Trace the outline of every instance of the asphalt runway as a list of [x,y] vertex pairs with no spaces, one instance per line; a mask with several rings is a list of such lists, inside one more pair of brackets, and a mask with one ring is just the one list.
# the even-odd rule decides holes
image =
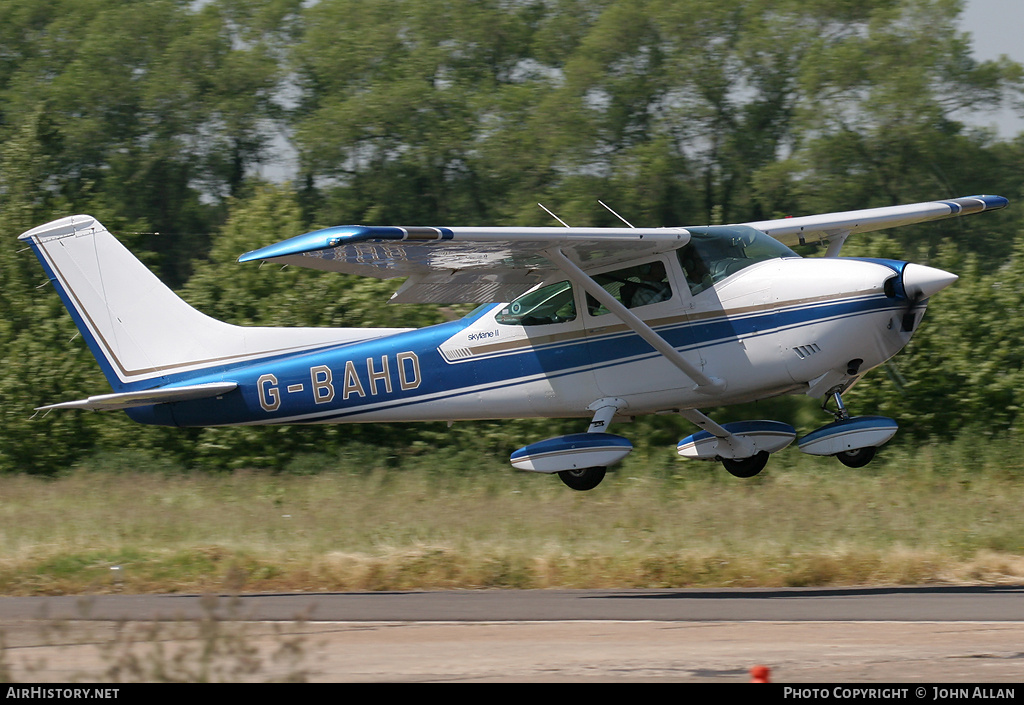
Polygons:
[[[3,664],[12,680],[24,682],[98,682],[106,680],[303,680],[342,682],[747,682],[752,665],[767,665],[776,683],[1018,683],[1024,680],[1024,586],[993,586],[981,587],[852,588],[848,589],[481,591],[210,596],[184,595],[116,595],[0,598],[0,627],[5,645]],[[212,644],[219,649],[211,662],[199,663]]]

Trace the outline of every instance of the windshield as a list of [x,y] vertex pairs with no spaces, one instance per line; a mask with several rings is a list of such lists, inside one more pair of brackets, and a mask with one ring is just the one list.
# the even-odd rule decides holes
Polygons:
[[687,228],[691,235],[690,243],[676,251],[692,294],[697,294],[732,274],[755,263],[776,258],[799,257],[796,253],[764,233],[748,226],[710,226],[706,227]]

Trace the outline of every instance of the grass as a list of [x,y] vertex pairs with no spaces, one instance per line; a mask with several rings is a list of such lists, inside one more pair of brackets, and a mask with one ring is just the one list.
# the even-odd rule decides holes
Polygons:
[[515,472],[501,459],[480,459],[477,468],[424,456],[408,459],[397,469],[324,457],[297,458],[292,472],[184,473],[146,458],[118,456],[94,459],[56,479],[0,476],[0,593],[9,595],[113,592],[336,591],[469,588],[536,588],[843,585],[1018,582],[1024,580],[1024,540],[1020,511],[1024,488],[1024,452],[1009,440],[987,444],[982,455],[969,443],[887,447],[867,469],[848,470],[832,459],[809,458],[790,449],[775,457],[761,476],[743,481],[731,477],[717,464],[672,460],[670,450],[639,451],[594,491],[579,493],[564,487],[556,478]]

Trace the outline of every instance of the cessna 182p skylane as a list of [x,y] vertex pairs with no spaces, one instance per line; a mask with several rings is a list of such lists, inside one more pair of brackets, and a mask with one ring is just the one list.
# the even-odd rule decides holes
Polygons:
[[[718,424],[697,409],[802,393],[834,402],[836,420],[797,441],[801,452],[835,456],[848,466],[862,467],[898,429],[894,419],[849,416],[841,395],[867,372],[892,357],[910,341],[930,297],[956,280],[955,274],[903,261],[838,258],[841,246],[850,234],[998,209],[1009,203],[999,195],[974,197],[724,226],[657,228],[518,228],[337,226],[305,234],[241,255],[240,262],[266,261],[383,278],[409,277],[392,298],[393,302],[484,303],[462,319],[421,329],[235,327],[203,315],[178,298],[90,215],[62,218],[24,233],[115,391],[40,409],[121,409],[138,422],[175,426],[464,420],[534,417],[590,417],[588,432],[555,437],[525,446],[510,456],[513,467],[557,475],[573,490],[591,489],[633,448],[627,439],[607,432],[613,422],[644,414],[676,413],[704,429],[678,442],[683,457],[721,461],[730,473],[745,478],[759,473],[769,457],[796,439],[793,426],[770,420]],[[789,246],[828,240],[825,257],[801,258]]]

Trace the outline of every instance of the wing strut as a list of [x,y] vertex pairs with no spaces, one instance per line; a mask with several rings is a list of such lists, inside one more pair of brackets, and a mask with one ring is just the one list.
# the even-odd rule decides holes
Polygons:
[[845,230],[837,231],[828,235],[829,241],[829,246],[824,256],[829,258],[838,257],[841,249],[847,238],[848,238],[852,231],[848,229]]
[[642,320],[633,313],[562,253],[559,248],[551,248],[542,253],[573,282],[582,288],[605,307],[651,346],[696,383],[695,390],[709,394],[723,391],[725,387],[724,380],[707,376],[699,369],[686,360],[676,349]]

